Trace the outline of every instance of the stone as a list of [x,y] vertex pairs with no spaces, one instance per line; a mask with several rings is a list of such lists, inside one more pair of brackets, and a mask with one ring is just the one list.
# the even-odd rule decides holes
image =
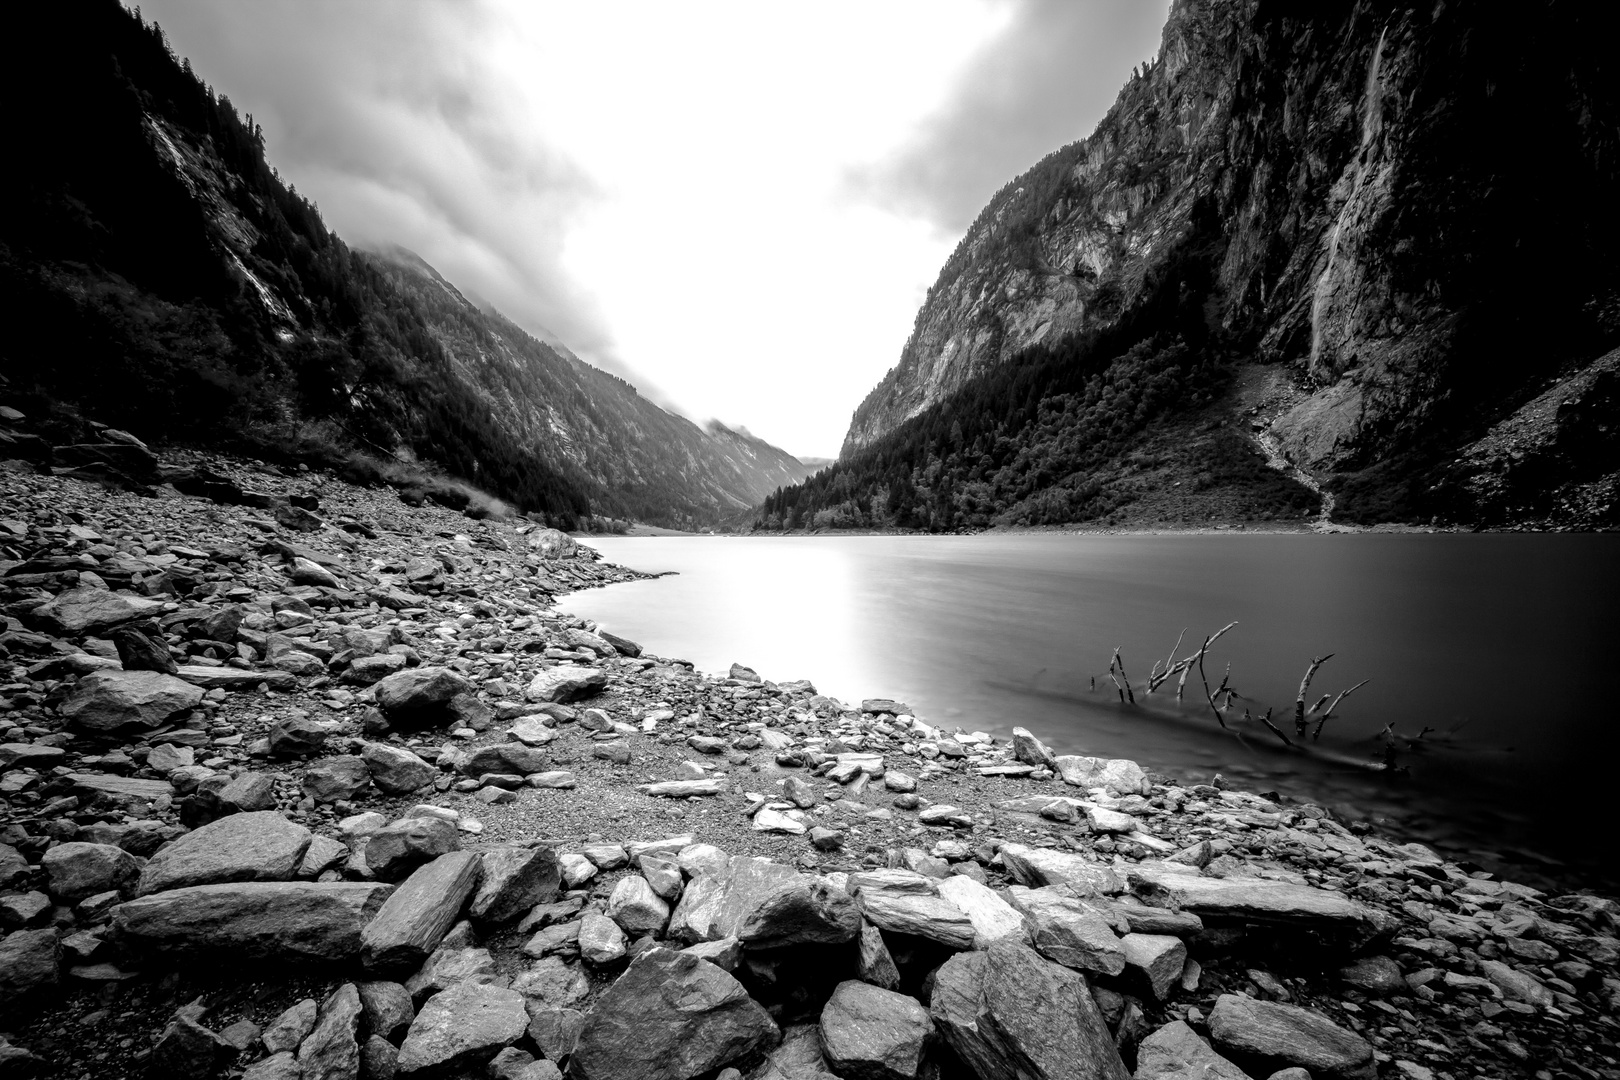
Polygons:
[[488,1064],[486,1074],[490,1080],[527,1080],[528,1068],[537,1061],[532,1055],[515,1047],[507,1047],[499,1052]]
[[1347,985],[1379,997],[1406,993],[1407,986],[1403,972],[1397,963],[1388,956],[1377,955],[1362,959],[1340,970],[1340,977]]
[[362,1007],[356,986],[346,983],[331,993],[322,1005],[317,1023],[300,1045],[298,1054],[303,1080],[351,1080],[357,1073],[360,1061],[360,1048],[357,1038]]
[[918,822],[924,825],[954,827],[971,825],[971,817],[958,807],[942,804],[936,804],[921,811],[918,816]]
[[371,774],[363,759],[356,755],[341,755],[322,759],[309,766],[301,775],[301,788],[306,796],[321,804],[328,804],[352,800],[370,786]]
[[1127,977],[1141,987],[1145,987],[1155,1001],[1164,1001],[1181,977],[1188,955],[1186,947],[1179,938],[1163,935],[1128,933],[1120,941],[1124,951]]
[[764,1065],[749,1074],[749,1080],[841,1080],[828,1070],[823,1057],[819,1024],[798,1024],[785,1027],[781,1044],[772,1051]]
[[922,937],[938,942],[954,949],[964,950],[973,948],[977,931],[968,915],[940,896],[892,893],[862,888],[857,896],[861,915],[869,922],[885,931]]
[[147,767],[165,777],[176,769],[193,767],[195,763],[195,753],[192,747],[180,747],[165,743],[154,747],[148,752]]
[[775,1045],[780,1035],[775,1023],[730,974],[696,956],[655,948],[640,955],[600,997],[581,1025],[570,1063],[570,1075],[578,1080],[688,1080]]
[[683,874],[679,864],[673,856],[649,854],[643,856],[638,860],[641,873],[655,894],[665,901],[673,902],[678,901],[684,882]]
[[482,877],[468,909],[473,919],[494,924],[505,923],[520,916],[538,904],[551,902],[558,894],[561,883],[560,869],[555,849],[542,845],[533,848],[503,847],[486,850],[482,856]]
[[1052,765],[1066,783],[1086,789],[1103,788],[1113,795],[1147,794],[1150,789],[1145,773],[1136,762],[1125,759],[1112,759],[1068,755],[1054,757]]
[[462,909],[477,886],[480,872],[480,857],[474,852],[454,851],[441,855],[415,871],[395,890],[361,934],[361,960],[368,971],[383,973],[410,971],[419,966],[435,950],[459,917]]
[[493,983],[497,981],[496,965],[488,949],[451,944],[459,935],[453,931],[445,941],[404,984],[414,1001],[418,1002],[460,983],[470,981]]
[[917,785],[916,779],[906,773],[890,769],[885,771],[883,782],[885,787],[890,791],[901,794],[912,793],[916,791]]
[[526,695],[530,701],[539,702],[565,703],[585,699],[599,693],[607,687],[607,674],[600,669],[562,666],[541,671],[531,681],[526,690]]
[[561,853],[558,858],[564,885],[571,889],[579,887],[596,875],[598,871],[597,866],[584,856],[576,853]]
[[360,1048],[360,1057],[359,1080],[394,1080],[398,1070],[398,1051],[394,1045],[380,1035],[371,1034]]
[[784,813],[766,807],[758,811],[752,819],[752,827],[755,831],[791,835],[802,835],[807,831],[807,827],[803,822]]
[[394,1043],[404,1036],[414,1018],[415,1009],[410,992],[403,984],[390,981],[369,981],[356,984],[361,1003],[366,1029],[376,1035],[380,1035]]
[[174,675],[179,667],[165,645],[133,627],[120,627],[111,632],[110,637],[117,651],[121,665],[125,671],[148,670]]
[[1107,919],[1093,908],[1055,888],[1029,889],[1015,886],[1011,892],[1013,906],[1025,916],[1032,946],[1046,958],[1076,971],[1112,976],[1119,975],[1126,967],[1125,949]]
[[557,737],[557,732],[538,717],[524,717],[515,722],[506,732],[507,737],[518,741],[529,747],[540,747],[553,742]]
[[845,981],[838,985],[820,1014],[819,1029],[825,1059],[835,1073],[850,1080],[916,1080],[934,1026],[927,1010],[913,998],[860,981]]
[[272,1055],[282,1052],[294,1052],[314,1028],[319,1015],[319,1004],[313,999],[303,999],[279,1014],[261,1034],[261,1042]]
[[965,876],[953,875],[940,880],[938,885],[939,895],[967,915],[975,931],[974,948],[983,949],[1005,937],[1024,939],[1024,921],[1022,916],[1000,896],[984,885]]
[[301,1080],[302,1072],[294,1053],[289,1051],[278,1051],[248,1067],[243,1076],[243,1080]]
[[999,854],[1007,868],[1020,883],[1035,888],[1058,885],[1067,886],[1077,897],[1115,895],[1124,891],[1125,883],[1111,866],[1075,853],[1035,848],[1017,844],[1001,844]]
[[572,1055],[585,1015],[575,1009],[544,1006],[536,1007],[532,1002],[529,1006],[530,1020],[528,1035],[535,1045],[550,1061],[561,1061]]
[[46,851],[41,859],[41,866],[48,875],[48,890],[59,899],[71,902],[108,891],[127,893],[133,889],[141,874],[141,865],[137,858],[117,846],[74,841],[57,845]]
[[309,880],[316,878],[325,871],[336,867],[347,859],[350,854],[348,847],[343,842],[324,836],[313,836],[300,864],[295,876],[302,879]]
[[695,796],[711,796],[723,794],[729,789],[729,781],[723,777],[702,779],[667,781],[638,785],[636,791],[655,797],[680,798]]
[[668,921],[670,913],[669,905],[655,893],[644,877],[631,875],[622,878],[617,882],[607,904],[606,915],[615,922],[631,937],[661,933]]
[[91,732],[110,733],[129,728],[156,728],[174,716],[192,709],[202,701],[203,690],[178,678],[156,671],[99,670],[83,677],[76,683],[59,710],[73,727]]
[[1086,806],[1085,811],[1087,822],[1093,832],[1108,834],[1129,834],[1137,829],[1136,819],[1127,814],[1097,806]]
[[1154,934],[1167,934],[1184,938],[1197,935],[1204,930],[1203,922],[1198,916],[1191,913],[1131,904],[1121,904],[1115,910],[1117,914],[1123,915],[1128,925],[1129,932]]
[[244,958],[292,961],[339,961],[353,958],[360,953],[361,931],[382,908],[394,887],[378,883],[244,882],[180,888],[139,897],[113,909],[113,925],[120,938],[134,948],[228,954]]
[[576,779],[572,773],[564,770],[549,770],[544,772],[531,775],[526,778],[526,782],[530,787],[548,789],[570,789],[576,787]]
[[411,751],[383,743],[366,743],[360,755],[370,773],[371,781],[384,793],[394,795],[407,794],[432,783],[438,777],[438,770]]
[[824,879],[808,876],[765,859],[733,858],[723,874],[702,876],[689,883],[670,921],[669,936],[688,943],[736,936],[750,950],[794,944],[837,944],[853,940],[859,930],[860,916],[853,898]]
[[1082,976],[1048,961],[1027,946],[1005,938],[986,950],[961,953],[949,959],[936,973],[929,1011],[942,1037],[961,1060],[983,1080],[1127,1080],[1128,1074]]
[[139,874],[138,895],[191,886],[248,881],[286,881],[296,876],[313,836],[307,828],[289,821],[275,810],[229,815],[184,835],[158,850]]
[[0,1006],[8,1009],[33,1003],[32,994],[57,986],[60,980],[61,947],[55,929],[25,930],[14,931],[0,940]]
[[1250,1080],[1245,1072],[1216,1052],[1183,1021],[1177,1020],[1158,1029],[1138,1045],[1135,1080]]
[[1049,748],[1024,727],[1014,727],[1012,745],[1014,759],[1023,763],[1040,767],[1053,767],[1056,757]]
[[[33,891],[28,893],[0,896],[0,927],[7,930],[25,927],[44,921],[45,917],[51,912],[53,906],[49,896],[41,892]],[[115,900],[117,894],[112,894]]]
[[1227,1057],[1251,1074],[1265,1075],[1282,1068],[1297,1066],[1308,1069],[1313,1077],[1329,1080],[1371,1080],[1376,1075],[1373,1048],[1366,1040],[1321,1015],[1301,1007],[1275,1002],[1263,1002],[1242,995],[1224,994],[1219,996],[1209,1018],[1210,1041]]
[[152,1048],[147,1069],[154,1076],[173,1077],[177,1080],[206,1080],[214,1075],[218,1068],[236,1055],[237,1050],[219,1036],[188,1016],[178,1014],[165,1028]]
[[217,795],[219,801],[227,811],[242,812],[254,812],[267,810],[275,805],[274,782],[270,776],[252,772],[243,772],[227,782]]
[[1167,862],[1140,862],[1128,872],[1132,893],[1152,904],[1190,911],[1200,916],[1278,924],[1335,933],[1358,944],[1376,935],[1385,925],[1370,908],[1338,892],[1283,881],[1237,876],[1223,878],[1207,876],[1189,867]]
[[581,920],[577,938],[580,957],[591,963],[601,965],[612,963],[622,958],[626,952],[626,937],[624,931],[611,918],[588,911]]
[[407,667],[407,658],[403,655],[395,653],[381,653],[368,656],[356,657],[342,675],[342,680],[346,683],[362,686],[371,686],[382,679]]
[[33,611],[33,617],[42,620],[69,635],[99,635],[113,627],[134,620],[158,615],[163,611],[164,600],[133,596],[90,587],[82,587],[66,591]]
[[629,865],[629,857],[622,844],[595,844],[584,847],[583,853],[598,869],[612,871]]
[[514,979],[511,988],[524,996],[533,1015],[541,1008],[568,1008],[584,1000],[590,993],[590,983],[583,970],[576,966],[571,966],[554,955],[542,959]]
[[877,927],[863,921],[858,940],[857,974],[861,981],[889,990],[897,990],[901,982],[901,975]]
[[269,748],[273,756],[290,757],[317,753],[324,747],[332,731],[328,726],[305,717],[295,716],[277,720],[271,727],[268,733]]
[[523,947],[523,954],[535,959],[554,953],[570,955],[578,955],[578,937],[581,923],[576,921],[544,926],[536,931]]
[[378,829],[368,837],[365,848],[366,866],[381,880],[399,880],[421,865],[460,849],[460,841],[456,825],[442,818],[421,816],[403,818]]
[[744,953],[741,942],[734,938],[725,938],[718,941],[697,943],[681,951],[712,963],[728,972],[735,972],[743,961]]
[[471,694],[476,690],[470,680],[445,667],[424,666],[406,669],[387,676],[374,685],[372,691],[378,706],[392,724],[404,728],[415,728],[444,724],[454,718],[456,710],[452,705],[460,695]]
[[1541,1008],[1549,1007],[1556,1004],[1552,992],[1534,978],[1499,960],[1480,960],[1480,970],[1484,977],[1501,989],[1509,999]]
[[399,1077],[435,1077],[455,1074],[485,1064],[502,1049],[522,1039],[529,1023],[523,996],[513,990],[476,982],[464,982],[429,998],[415,1018],[398,1052],[397,1067]]

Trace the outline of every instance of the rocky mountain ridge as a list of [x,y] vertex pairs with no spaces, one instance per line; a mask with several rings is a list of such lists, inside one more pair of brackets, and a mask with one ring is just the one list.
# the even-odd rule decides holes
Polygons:
[[775,447],[717,425],[706,429],[658,408],[628,385],[479,308],[414,254],[352,251],[269,163],[261,129],[175,56],[159,30],[110,0],[76,9],[30,8],[14,31],[15,55],[4,71],[7,99],[37,104],[21,112],[18,140],[34,148],[32,168],[8,170],[0,182],[0,302],[8,331],[0,355],[9,395],[62,442],[78,442],[86,418],[153,442],[179,442],[321,462],[364,453],[385,462],[427,462],[528,511],[544,512],[568,527],[587,515],[642,519],[679,528],[714,523],[811,471]]
[[[839,462],[853,468],[866,452],[904,455],[917,474],[951,448],[915,451],[906,440],[964,395],[982,394],[1021,363],[1068,347],[1067,367],[1098,364],[1155,335],[1174,335],[1206,360],[1274,365],[1300,392],[1284,411],[1258,418],[1289,461],[1334,491],[1349,520],[1609,520],[1615,483],[1612,439],[1582,457],[1548,444],[1490,458],[1456,454],[1538,395],[1550,392],[1584,415],[1606,411],[1581,373],[1620,340],[1620,281],[1602,252],[1620,233],[1613,194],[1620,189],[1619,94],[1587,14],[1554,2],[1507,8],[1358,1],[1306,6],[1250,0],[1180,0],[1172,6],[1158,56],[1138,69],[1092,136],[1057,151],[999,191],[969,230],[930,291],[899,361],[855,411]],[[1143,429],[1187,406],[1185,400],[1154,408]],[[1543,484],[1548,457],[1563,467],[1555,492]]]

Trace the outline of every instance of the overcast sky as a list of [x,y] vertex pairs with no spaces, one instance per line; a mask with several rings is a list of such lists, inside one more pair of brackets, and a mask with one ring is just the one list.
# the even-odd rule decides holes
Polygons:
[[980,206],[1006,181],[1056,147],[1090,133],[1135,65],[1155,54],[1168,0],[861,0],[857,2],[418,2],[145,0],[140,4],[203,78],[264,126],[270,160],[349,242],[400,245],[418,252],[451,280],[537,333],[551,333],[588,361],[627,377],[650,397],[699,421],[715,416],[803,456],[835,456],[855,405],[895,362],[928,286]]

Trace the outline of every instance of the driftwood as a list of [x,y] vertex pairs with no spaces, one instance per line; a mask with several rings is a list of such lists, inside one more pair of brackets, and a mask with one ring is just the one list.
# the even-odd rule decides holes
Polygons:
[[[1332,718],[1334,711],[1342,701],[1359,688],[1371,680],[1363,680],[1348,689],[1343,691],[1336,697],[1317,721],[1312,734],[1313,741],[1318,739],[1327,720]],[[1326,696],[1322,700],[1327,700]]]
[[1294,719],[1295,732],[1297,736],[1303,737],[1307,728],[1305,699],[1311,682],[1319,668],[1334,655],[1330,653],[1325,656],[1313,658],[1301,682],[1295,704]]

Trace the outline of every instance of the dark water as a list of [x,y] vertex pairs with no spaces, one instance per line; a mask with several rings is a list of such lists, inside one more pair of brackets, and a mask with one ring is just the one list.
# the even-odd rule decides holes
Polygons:
[[[1220,772],[1247,787],[1308,797],[1491,866],[1496,854],[1570,878],[1600,874],[1619,851],[1611,823],[1620,719],[1614,706],[1620,606],[1620,537],[1569,535],[1024,535],[935,537],[605,539],[593,541],[613,562],[680,575],[578,594],[565,607],[664,654],[719,672],[738,660],[774,680],[811,678],[820,690],[849,701],[878,696],[904,699],[933,724],[1003,734],[1025,725],[1061,752],[1133,757],[1145,766],[1195,780]],[[1195,675],[1178,707],[1172,682],[1148,698],[1141,684],[1186,627],[1181,656],[1233,619],[1239,624],[1212,648],[1206,667],[1213,687],[1230,665],[1231,683],[1243,696],[1232,715],[1237,735],[1219,731]],[[1329,653],[1309,700],[1368,678],[1306,754],[1286,752],[1265,729],[1236,722],[1245,706],[1259,714],[1271,705],[1287,731],[1300,679],[1312,657]],[[1136,688],[1137,706],[1121,705],[1106,675],[1116,645]],[[1395,774],[1368,771],[1390,723],[1399,737]]]

